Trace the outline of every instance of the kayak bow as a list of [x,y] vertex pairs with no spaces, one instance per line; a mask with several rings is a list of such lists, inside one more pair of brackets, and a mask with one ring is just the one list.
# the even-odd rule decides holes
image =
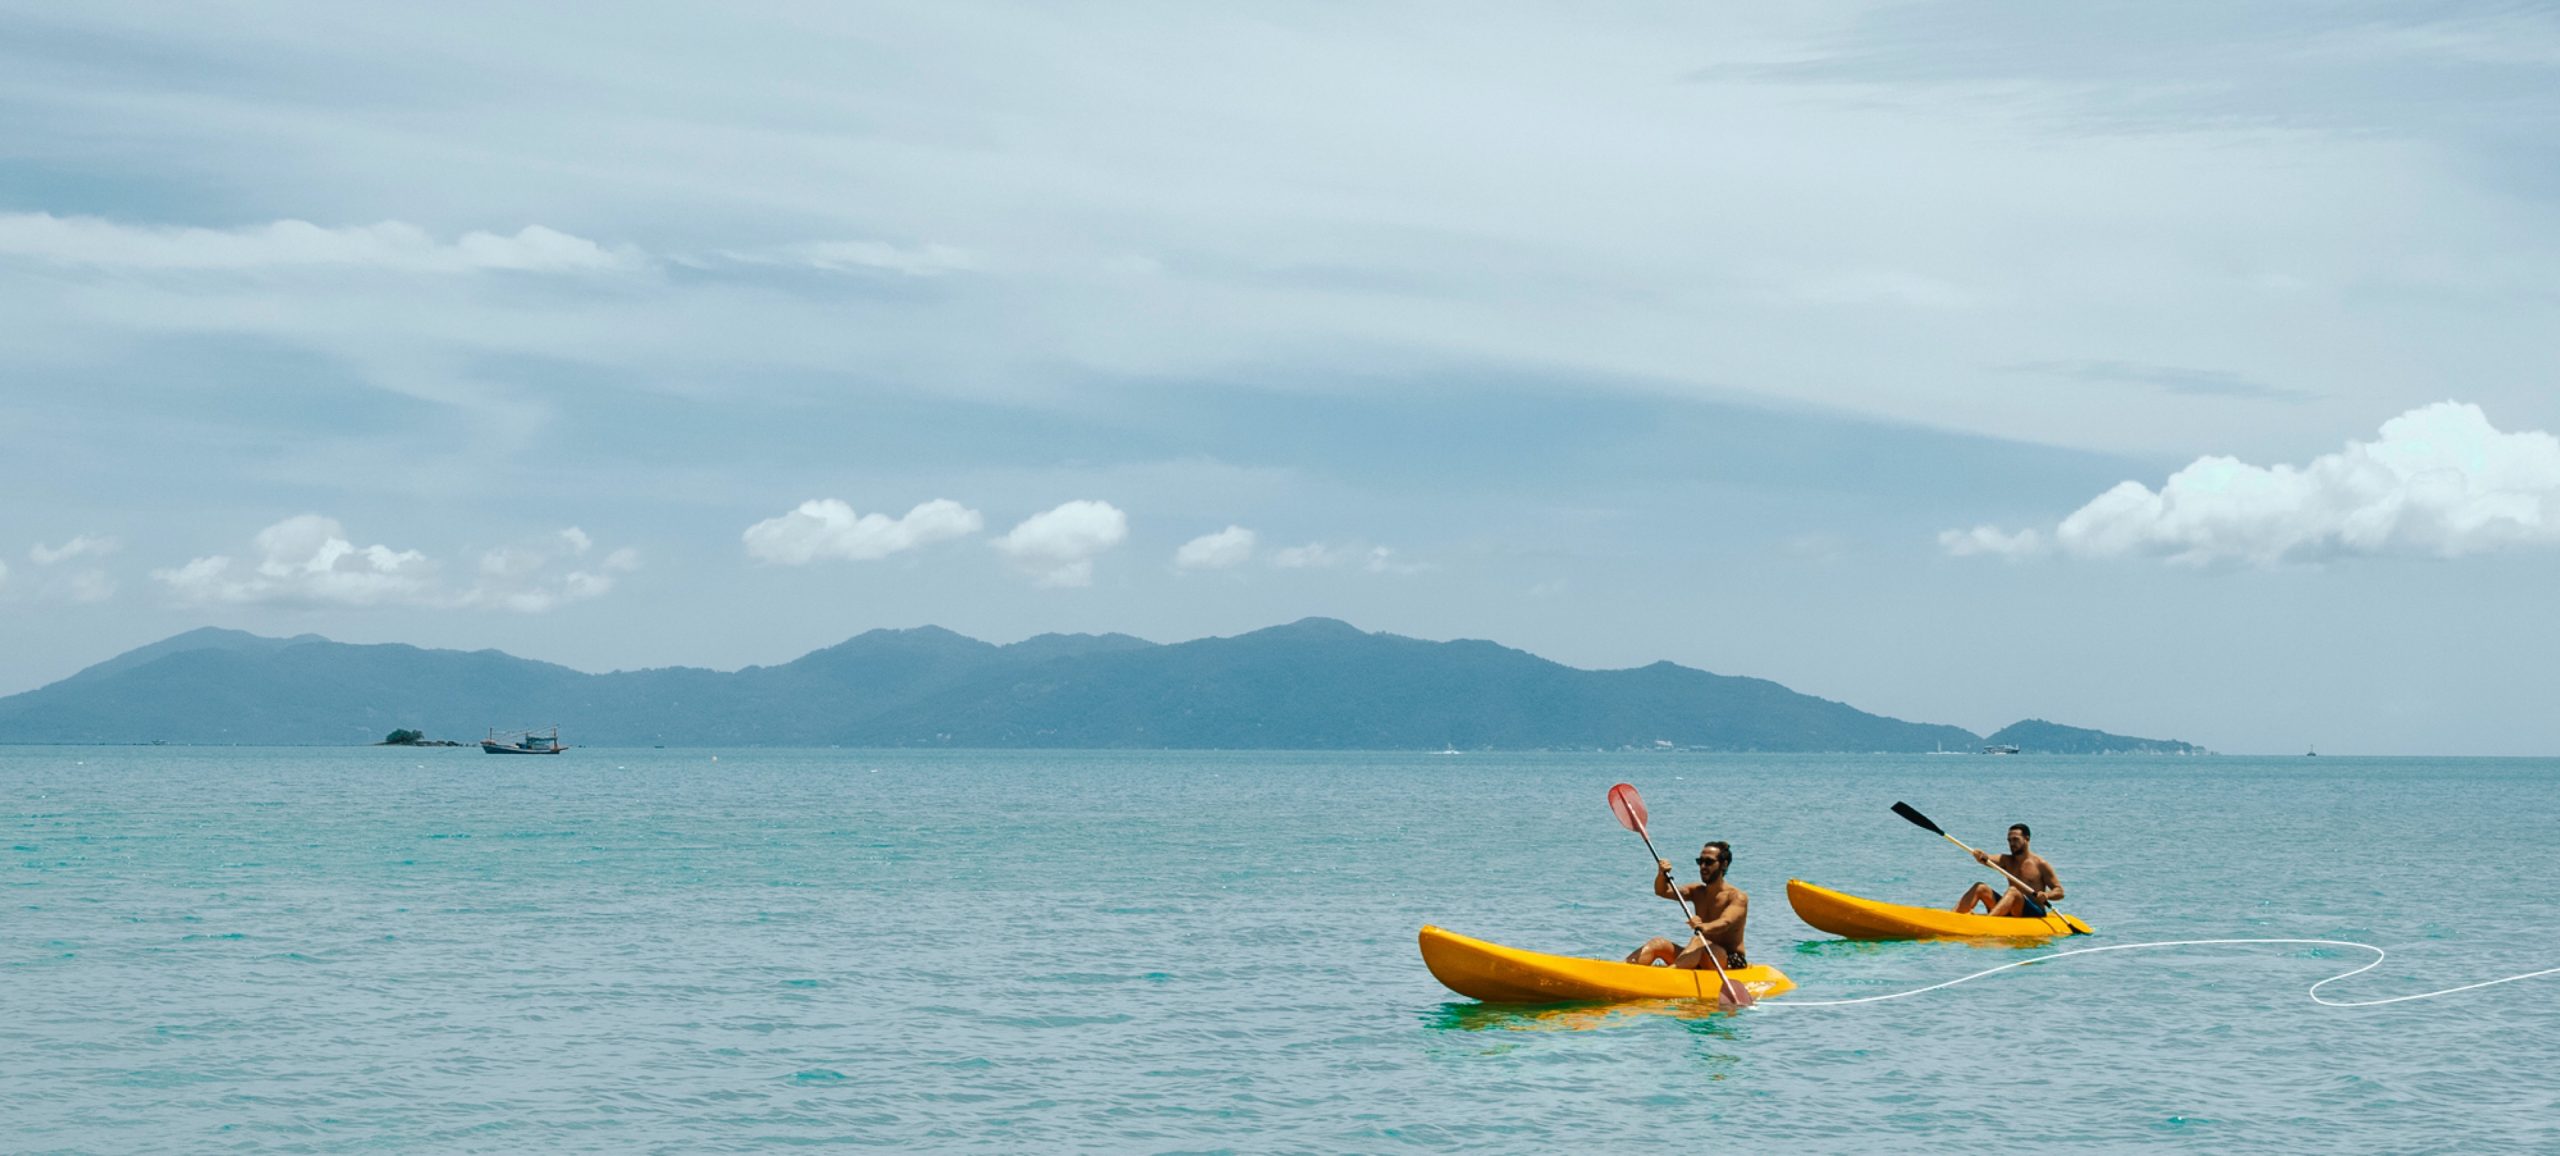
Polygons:
[[[1430,972],[1453,992],[1489,1003],[1528,1004],[1669,999],[1713,1002],[1718,995],[1715,971],[1632,965],[1618,961],[1551,955],[1498,945],[1427,925],[1419,933],[1420,951]],[[1772,966],[1756,965],[1727,971],[1727,976],[1761,998],[1793,990],[1793,982]]]
[[2093,933],[2073,917],[2056,913],[2042,918],[2000,917],[1880,902],[1791,879],[1787,886],[1788,897],[1798,916],[1811,927],[1850,939],[1975,938],[2048,939],[2064,935]]

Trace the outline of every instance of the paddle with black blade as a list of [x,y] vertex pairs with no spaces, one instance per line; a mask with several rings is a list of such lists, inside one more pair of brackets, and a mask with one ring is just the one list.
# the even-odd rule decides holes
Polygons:
[[[1611,809],[1622,824],[1639,835],[1657,867],[1662,861],[1650,841],[1646,825],[1648,816],[1641,797],[1631,784],[1621,783],[1610,788],[1608,798]],[[1757,998],[1750,991],[1727,975],[1713,947],[1701,946],[1719,976],[1719,1004],[1738,1008],[1750,1006]],[[1671,888],[1673,896],[1689,919],[1702,919],[1674,880]]]
[[[1982,855],[1978,851],[1957,839],[1927,817],[1906,803],[1898,801],[1892,805],[1893,812],[1913,824],[1938,835],[1966,851],[1970,855]],[[2077,918],[2048,907],[2044,919],[2049,922],[2057,917],[2066,929],[2066,934],[2093,934],[2092,930]],[[1985,857],[1985,862],[2030,896],[2037,896],[2038,890]]]

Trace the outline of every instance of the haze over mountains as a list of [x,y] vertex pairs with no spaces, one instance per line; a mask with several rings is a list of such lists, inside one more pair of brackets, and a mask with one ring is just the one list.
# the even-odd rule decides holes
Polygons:
[[[872,631],[782,665],[727,672],[681,667],[592,674],[503,654],[337,643],[311,634],[281,639],[205,627],[120,655],[46,687],[0,700],[0,743],[358,744],[410,727],[438,738],[475,739],[488,730],[558,725],[573,745],[1284,749],[1580,749],[1629,747],[1775,751],[1972,751],[1986,740],[1962,728],[1889,719],[1758,679],[1713,674],[1664,662],[1629,670],[1582,671],[1486,641],[1432,642],[1360,630],[1339,621],[1313,618],[1242,635],[1162,645],[1125,635],[1044,635],[1000,647],[935,627]],[[2184,742],[2138,739],[2030,720],[1989,738],[2033,750],[2201,753]]]

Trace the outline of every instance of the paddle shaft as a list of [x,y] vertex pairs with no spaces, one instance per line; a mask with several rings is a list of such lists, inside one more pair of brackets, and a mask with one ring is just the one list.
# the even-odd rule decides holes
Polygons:
[[[1714,946],[1704,939],[1703,933],[1696,933],[1701,941],[1701,948],[1719,976],[1720,996],[1733,1002],[1738,1006],[1744,1002],[1745,993],[1730,979],[1717,956]],[[1703,919],[1683,893],[1677,880],[1673,879],[1670,887],[1673,896],[1689,919],[1698,920]],[[1636,830],[1659,871],[1663,860],[1650,842],[1649,833],[1640,821],[1636,826]]]
[[[2037,918],[2050,923],[2060,914],[2051,904],[2040,897],[2039,890],[2000,866],[1996,861],[1991,861],[1987,855],[1982,860],[2023,891],[2026,895],[2045,907],[2045,914]],[[1979,856],[1983,854],[1950,834],[1940,831],[1941,836],[1970,854]],[[2075,934],[2066,921],[2064,925],[2066,934]]]

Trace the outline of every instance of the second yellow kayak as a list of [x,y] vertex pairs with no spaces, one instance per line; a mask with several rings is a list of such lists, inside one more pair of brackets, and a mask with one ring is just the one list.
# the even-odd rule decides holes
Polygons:
[[2071,916],[2056,912],[2041,918],[1999,917],[1880,902],[1791,879],[1787,884],[1788,897],[1800,919],[1817,929],[1847,938],[1863,940],[1929,938],[2043,938],[2092,933],[2090,927]]
[[[1429,971],[1453,992],[1490,1003],[1533,1004],[1664,999],[1714,1001],[1718,979],[1715,971],[1631,965],[1620,961],[1551,955],[1494,944],[1427,925],[1420,930],[1420,949]],[[1793,990],[1793,982],[1772,966],[1756,965],[1732,970],[1726,974],[1760,998]]]

